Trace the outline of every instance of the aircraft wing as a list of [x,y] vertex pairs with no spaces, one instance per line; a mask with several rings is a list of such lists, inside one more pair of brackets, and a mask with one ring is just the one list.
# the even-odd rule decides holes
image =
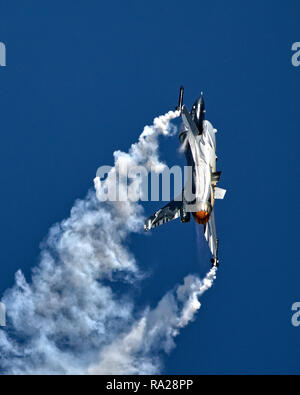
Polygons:
[[145,231],[148,231],[154,228],[169,222],[180,217],[180,211],[182,207],[183,203],[182,201],[173,201],[169,203],[166,206],[159,210],[152,216],[145,221],[145,223],[144,227]]
[[192,133],[195,137],[199,135],[199,131],[195,123],[192,119],[192,118],[185,105],[182,108],[182,113],[181,113],[183,121],[184,124],[187,129],[192,132]]
[[214,211],[212,211],[208,224],[206,225],[205,232],[205,237],[207,241],[212,254],[215,259],[219,258],[218,257],[218,242],[215,223]]

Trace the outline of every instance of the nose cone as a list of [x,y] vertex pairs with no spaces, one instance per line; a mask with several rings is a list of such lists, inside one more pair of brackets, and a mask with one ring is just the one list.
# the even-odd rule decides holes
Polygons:
[[203,93],[202,91],[200,97],[196,100],[195,104],[201,107],[203,107],[203,109],[205,109],[205,105]]
[[202,134],[203,130],[203,122],[205,118],[205,104],[203,94],[202,92],[201,95],[195,102],[192,108],[191,112],[191,116],[199,130],[199,134]]

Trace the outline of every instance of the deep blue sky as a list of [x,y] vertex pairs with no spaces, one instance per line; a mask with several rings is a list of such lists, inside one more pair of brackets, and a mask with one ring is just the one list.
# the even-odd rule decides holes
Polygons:
[[[221,186],[229,189],[225,201],[217,202],[216,215],[222,264],[215,287],[202,297],[203,304],[196,321],[183,331],[176,341],[178,346],[166,360],[164,373],[300,373],[300,329],[291,326],[291,305],[300,300],[299,232],[299,165],[297,159],[300,141],[298,122],[300,69],[291,65],[291,45],[300,39],[299,25],[300,5],[298,0],[242,1],[126,1],[102,2],[94,0],[32,1],[0,0],[0,40],[7,45],[7,68],[0,68],[0,115],[1,139],[0,148],[1,222],[0,295],[14,283],[14,274],[20,267],[29,277],[30,269],[38,262],[39,244],[52,224],[66,217],[75,199],[84,196],[91,186],[98,165],[112,164],[112,152],[117,149],[126,150],[137,138],[144,125],[176,105],[179,85],[185,84],[185,102],[189,107],[201,90],[205,93],[208,117],[219,130],[218,141],[219,169],[223,171]],[[200,260],[197,253],[194,223],[183,227],[179,222],[154,231],[152,237],[133,236],[131,245],[142,267],[154,273],[145,282],[141,303],[154,305],[164,293],[190,272],[203,273],[209,268],[205,246]],[[172,166],[179,160],[176,139],[162,143],[163,156]],[[147,205],[149,215],[157,205]]]

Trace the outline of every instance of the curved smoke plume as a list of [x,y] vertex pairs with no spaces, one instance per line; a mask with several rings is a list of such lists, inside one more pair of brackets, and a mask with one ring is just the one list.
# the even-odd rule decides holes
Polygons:
[[[147,309],[137,315],[133,300],[126,294],[122,296],[114,294],[112,282],[120,281],[131,284],[139,281],[142,277],[134,257],[126,247],[126,239],[130,232],[140,232],[144,222],[142,206],[133,202],[100,202],[103,191],[112,182],[114,174],[125,166],[129,167],[142,165],[160,173],[164,168],[158,157],[159,135],[171,135],[173,131],[170,121],[178,116],[179,112],[170,112],[165,115],[155,119],[153,126],[146,126],[137,143],[132,146],[128,153],[115,152],[115,165],[104,182],[95,179],[95,192],[90,191],[85,199],[76,201],[69,218],[52,227],[46,240],[42,246],[40,262],[33,270],[31,282],[27,282],[21,271],[17,272],[15,286],[7,291],[3,300],[7,306],[8,324],[6,330],[0,330],[0,365],[3,372],[13,374],[150,374],[160,372],[161,364],[157,354],[161,351],[169,352],[174,346],[174,339],[182,328],[192,320],[200,305],[198,298],[212,285],[216,272],[213,268],[202,282],[197,276],[186,276],[183,284],[165,295],[155,309]],[[134,188],[139,188],[138,181],[132,181]]]

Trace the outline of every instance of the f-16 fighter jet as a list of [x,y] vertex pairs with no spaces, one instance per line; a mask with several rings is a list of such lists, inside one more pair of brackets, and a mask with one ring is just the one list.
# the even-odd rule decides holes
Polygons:
[[180,87],[179,103],[176,110],[180,111],[183,123],[179,137],[181,147],[185,154],[189,171],[189,176],[181,195],[177,198],[158,211],[145,221],[145,232],[180,217],[182,223],[186,223],[190,221],[192,215],[196,223],[204,226],[204,234],[212,254],[211,264],[214,267],[219,265],[218,252],[218,246],[219,242],[217,237],[216,230],[214,212],[214,205],[215,199],[223,199],[227,190],[216,187],[221,175],[221,171],[216,171],[216,130],[209,121],[205,120],[205,106],[203,94],[196,100],[190,112],[183,103],[183,98],[184,88]]

